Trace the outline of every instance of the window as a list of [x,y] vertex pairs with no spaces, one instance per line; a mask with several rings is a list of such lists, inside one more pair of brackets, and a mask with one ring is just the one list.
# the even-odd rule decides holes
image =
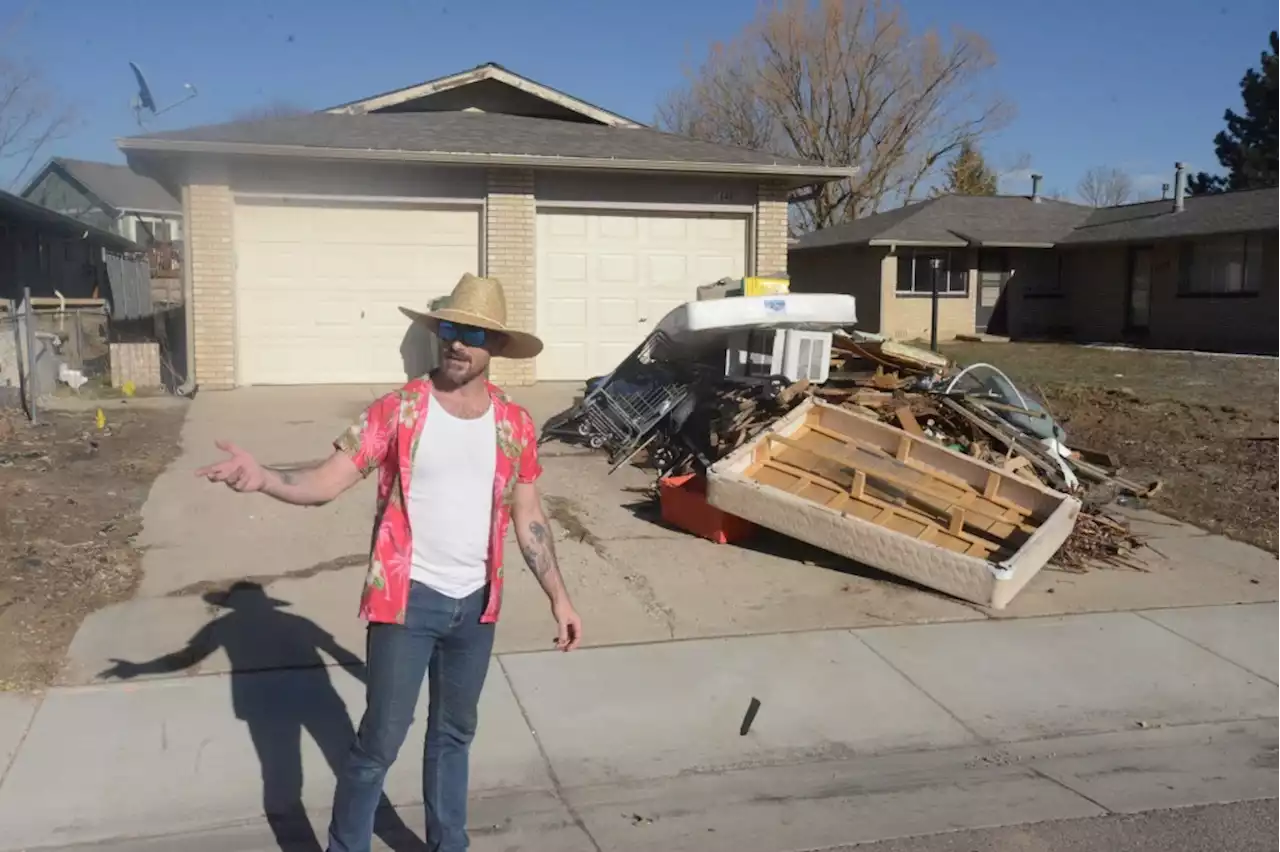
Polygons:
[[1028,257],[1027,267],[1018,277],[1024,297],[1057,297],[1063,295],[1066,276],[1066,258],[1060,250],[1053,253],[1039,252]]
[[1182,244],[1179,257],[1180,276],[1179,289],[1180,295],[1250,295],[1259,293],[1262,277],[1262,240],[1260,236],[1240,235],[1207,239]]
[[963,295],[968,293],[968,251],[963,249],[958,250],[936,249],[903,250],[899,257],[897,289],[898,294],[928,295],[932,293],[934,268],[934,260],[938,261],[937,271],[938,279],[938,293],[945,295]]
[[148,219],[139,219],[137,233],[138,239],[148,244],[165,243],[172,241],[171,223],[166,220]]

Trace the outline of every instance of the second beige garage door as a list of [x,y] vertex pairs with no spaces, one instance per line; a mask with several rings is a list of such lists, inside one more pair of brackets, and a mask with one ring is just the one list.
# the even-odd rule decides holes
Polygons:
[[537,216],[537,327],[546,347],[537,364],[537,378],[542,381],[580,380],[609,372],[638,345],[668,310],[696,298],[696,287],[727,277],[740,277],[746,273],[748,217],[735,214],[680,214],[544,211]]
[[411,322],[397,309],[402,305],[422,310],[430,299],[449,293],[463,273],[479,271],[480,215],[478,207],[433,207],[397,204],[327,204],[240,200],[235,207],[234,235],[237,263],[237,371],[240,384],[399,383],[406,378],[405,338]]

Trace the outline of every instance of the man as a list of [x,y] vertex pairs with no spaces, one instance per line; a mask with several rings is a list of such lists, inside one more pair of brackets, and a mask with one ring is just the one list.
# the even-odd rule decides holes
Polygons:
[[232,444],[218,443],[229,457],[196,473],[240,492],[261,492],[288,504],[324,505],[377,469],[378,481],[374,542],[360,612],[367,621],[367,707],[352,748],[339,775],[329,836],[329,852],[365,852],[371,848],[374,818],[387,771],[395,759],[410,726],[424,676],[430,677],[423,783],[428,848],[434,852],[459,852],[467,848],[466,818],[469,748],[477,725],[477,704],[487,671],[502,597],[502,550],[508,523],[513,522],[521,552],[549,598],[557,629],[556,647],[569,652],[581,642],[581,623],[567,593],[557,565],[552,536],[535,483],[540,473],[535,425],[527,412],[485,379],[491,357],[532,358],[543,348],[537,337],[507,328],[505,298],[498,281],[464,274],[444,308],[424,314],[402,308],[415,322],[424,322],[440,339],[440,365],[434,372],[376,400],[335,443],[335,452],[325,461],[304,470],[269,469]]

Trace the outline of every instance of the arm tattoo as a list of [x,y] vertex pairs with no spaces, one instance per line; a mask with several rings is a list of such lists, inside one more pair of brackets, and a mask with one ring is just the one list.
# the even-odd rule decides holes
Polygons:
[[538,521],[531,521],[528,526],[529,531],[533,541],[522,549],[523,555],[530,568],[540,579],[557,569],[557,562],[554,550],[554,538],[546,525]]
[[307,462],[309,463],[290,464],[271,466],[264,466],[264,469],[275,473],[284,485],[290,486],[299,485],[300,475],[311,471],[321,466],[324,462]]

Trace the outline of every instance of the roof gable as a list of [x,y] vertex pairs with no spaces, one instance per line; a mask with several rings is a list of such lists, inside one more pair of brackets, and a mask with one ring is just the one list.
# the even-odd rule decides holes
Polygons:
[[125,212],[175,215],[181,213],[181,203],[153,179],[137,173],[127,166],[55,157],[30,181],[21,196],[28,199],[45,177],[52,172],[60,175],[114,215]]
[[342,114],[360,114],[376,112],[486,112],[619,127],[642,127],[642,124],[512,72],[493,62],[472,69],[330,108],[326,112]]
[[849,171],[753,150],[716,144],[645,128],[620,128],[507,115],[459,112],[346,115],[323,113],[207,126],[117,140],[126,153],[145,150],[179,153],[308,157],[331,160],[351,159],[532,168],[581,169],[770,176],[798,186],[848,176]]

